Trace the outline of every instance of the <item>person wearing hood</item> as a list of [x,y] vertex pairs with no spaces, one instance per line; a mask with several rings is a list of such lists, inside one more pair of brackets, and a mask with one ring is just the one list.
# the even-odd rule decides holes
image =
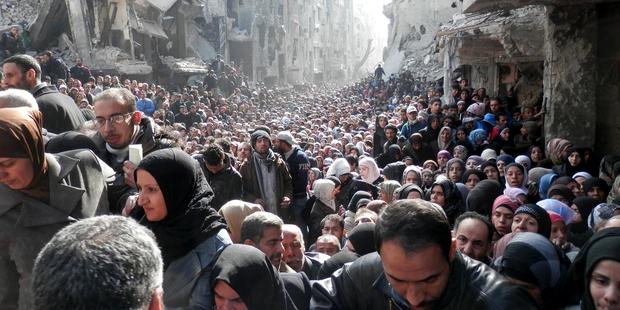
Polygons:
[[569,282],[575,286],[576,295],[581,298],[581,309],[588,310],[611,309],[617,309],[620,305],[620,289],[617,287],[620,282],[620,228],[606,228],[596,233],[585,243],[572,265],[570,271],[571,277]]
[[408,156],[412,158],[414,165],[422,165],[426,161],[433,157],[432,153],[426,145],[423,136],[419,133],[414,133],[408,138],[407,142],[403,148],[403,156]]
[[454,222],[458,216],[465,212],[465,206],[461,195],[455,183],[447,179],[443,179],[434,182],[430,190],[427,195],[427,200],[437,204],[442,207],[449,221],[450,227],[454,226]]
[[499,156],[498,156],[496,160],[496,165],[499,171],[500,179],[500,180],[505,181],[505,169],[508,164],[514,163],[514,158],[510,155],[504,154]]
[[357,258],[376,251],[375,246],[374,232],[375,228],[375,223],[360,223],[351,230],[348,234],[348,238],[343,249],[324,262],[319,271],[318,281],[319,280],[327,278],[347,263],[355,261]]
[[230,157],[225,154],[223,149],[218,144],[212,144],[201,154],[193,156],[200,164],[201,169],[213,191],[215,195],[210,205],[215,209],[218,210],[227,202],[232,200],[241,199],[242,191],[242,181],[241,176],[234,167],[230,164]]
[[402,178],[399,182],[404,185],[407,184],[415,184],[419,186],[422,184],[421,168],[417,166],[413,165],[409,166],[407,166],[403,172]]
[[455,183],[460,182],[461,182],[463,174],[465,171],[465,163],[461,160],[457,158],[451,158],[446,164],[446,175],[449,180]]
[[486,180],[486,176],[482,171],[475,169],[467,169],[463,174],[461,179],[461,183],[465,185],[468,189],[469,191],[473,190],[478,183],[483,180]]
[[452,154],[455,146],[456,145],[452,138],[452,127],[445,126],[440,129],[439,134],[436,140],[432,141],[430,145],[433,153],[436,153],[442,150],[446,150]]
[[335,195],[336,195],[335,184],[331,180],[325,179],[321,179],[314,182],[315,183],[314,195],[316,199],[310,211],[309,232],[310,240],[314,240],[321,235],[321,222],[325,216],[339,212],[336,206]]
[[553,167],[554,172],[561,176],[571,176],[577,172],[584,171],[586,167],[583,159],[583,155],[580,149],[573,146],[566,149],[565,154],[562,163],[558,164]]
[[387,151],[376,158],[376,162],[378,167],[383,169],[387,165],[401,160],[402,156],[401,152],[401,148],[396,144],[391,144],[387,149]]
[[498,240],[505,235],[511,232],[514,215],[519,205],[518,201],[514,200],[509,197],[505,195],[500,195],[494,200],[491,212],[491,222],[494,227],[495,231],[495,235],[494,240]]
[[215,309],[245,309],[254,310],[262,309],[285,310],[297,310],[296,305],[286,290],[284,282],[280,274],[267,257],[259,250],[251,246],[234,244],[225,248],[215,259],[210,277],[209,295],[215,296],[214,301],[206,307],[211,310],[215,305]]
[[384,145],[388,140],[386,134],[386,127],[388,124],[388,119],[386,115],[382,114],[377,116],[375,120],[375,131],[373,135],[373,157],[377,157],[384,152]]
[[374,159],[370,157],[364,157],[359,160],[359,166],[360,178],[365,182],[372,184],[376,186],[384,180],[381,176],[381,173]]
[[246,217],[255,212],[264,211],[260,205],[247,202],[239,200],[231,200],[224,204],[218,211],[218,212],[224,219],[227,225],[227,229],[230,237],[233,243],[239,243],[243,240],[240,240],[241,227],[243,222]]
[[602,179],[598,178],[592,178],[585,181],[583,185],[583,191],[587,196],[592,197],[596,199],[600,202],[606,201],[608,193],[610,189],[608,184]]
[[209,271],[207,267],[218,250],[232,243],[227,231],[224,219],[209,205],[214,195],[196,161],[180,149],[162,149],[147,155],[139,164],[134,175],[139,192],[138,207],[133,210],[132,217],[139,218],[140,223],[152,230],[161,249],[164,265],[164,303],[167,308],[190,307],[206,309],[213,303],[213,297],[210,293]]
[[293,189],[292,180],[287,166],[285,161],[271,149],[271,142],[269,133],[261,129],[251,133],[251,144],[254,151],[249,159],[241,164],[239,171],[242,177],[243,200],[260,204],[267,211],[276,214],[286,222],[289,223],[293,222],[293,214],[290,209],[291,200],[293,196]]
[[594,208],[598,204],[597,200],[591,197],[584,196],[582,197],[577,197],[572,203],[571,208],[575,212],[575,216],[572,222],[568,226],[568,241],[574,244],[578,247],[581,247],[590,237],[592,233],[588,226],[587,221],[590,214]]
[[32,309],[32,270],[37,254],[55,233],[72,222],[80,219],[108,213],[107,182],[115,173],[89,150],[75,150],[52,155],[45,153],[42,131],[43,115],[38,111],[28,108],[1,108],[0,113],[0,198],[0,239],[4,241],[0,243],[0,272],[2,279],[0,286],[0,300],[4,309]]
[[527,185],[528,179],[527,172],[523,166],[519,164],[515,163],[511,163],[506,166],[504,170],[505,172],[504,174],[506,181],[505,185],[507,189],[510,188],[518,188],[522,189],[526,192],[528,190]]

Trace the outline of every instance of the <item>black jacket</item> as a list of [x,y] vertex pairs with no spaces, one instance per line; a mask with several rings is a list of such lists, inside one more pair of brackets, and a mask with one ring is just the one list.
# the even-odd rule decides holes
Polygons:
[[47,62],[42,65],[42,76],[46,76],[46,75],[51,77],[51,81],[54,85],[58,79],[62,79],[66,81],[69,76],[69,70],[66,64],[59,58],[51,57]]
[[[375,252],[362,257],[337,271],[329,278],[315,282],[313,286],[313,296],[310,307],[317,310],[328,309],[354,309],[358,310],[383,309],[410,309],[408,305],[403,305],[390,296],[388,283],[383,271],[382,265],[379,255]],[[535,301],[526,291],[516,285],[508,283],[501,275],[482,263],[475,261],[457,253],[455,258],[452,262],[447,286],[435,309],[474,309],[478,310],[491,309],[537,309]]]
[[211,201],[211,207],[218,210],[228,201],[237,199],[241,199],[242,193],[242,182],[240,173],[230,164],[230,158],[226,155],[224,161],[225,168],[216,174],[211,173],[206,167],[205,161],[202,155],[195,155],[194,158],[198,161],[207,181],[213,190],[215,195]]
[[295,146],[291,155],[285,160],[289,169],[293,184],[293,195],[295,199],[306,198],[306,188],[308,184],[308,172],[310,168],[310,163],[306,155],[300,148]]
[[40,110],[43,115],[43,127],[52,133],[59,134],[68,131],[77,131],[85,121],[85,118],[77,105],[72,98],[59,92],[55,86],[47,86],[41,82],[31,91],[36,100]]

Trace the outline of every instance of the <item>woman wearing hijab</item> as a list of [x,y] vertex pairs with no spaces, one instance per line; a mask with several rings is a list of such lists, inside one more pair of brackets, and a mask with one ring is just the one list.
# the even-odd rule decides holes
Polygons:
[[514,214],[518,207],[518,202],[505,195],[499,195],[495,200],[492,207],[491,214],[491,221],[495,229],[496,235],[493,240],[497,240],[507,234],[511,232]]
[[416,184],[407,184],[405,185],[404,185],[400,188],[399,195],[398,199],[423,199],[424,197],[424,191]]
[[431,142],[431,146],[434,154],[442,150],[445,150],[452,153],[455,145],[454,141],[452,139],[452,130],[450,127],[446,126],[440,129],[438,137],[435,141]]
[[214,262],[210,279],[211,285],[209,294],[213,293],[214,301],[206,308],[211,309],[213,305],[218,309],[238,309],[259,310],[263,309],[284,310],[290,310],[297,309],[286,291],[280,275],[263,252],[251,246],[234,244],[227,247],[221,252]]
[[581,247],[590,237],[592,233],[588,226],[587,221],[590,214],[599,201],[591,197],[584,196],[582,197],[578,197],[572,202],[571,208],[575,213],[575,217],[572,222],[568,226],[568,241],[574,244],[578,247]]
[[507,165],[504,170],[505,184],[506,189],[511,188],[519,188],[527,192],[528,188],[527,187],[528,178],[527,176],[527,172],[523,166],[517,163],[513,163]]
[[335,190],[335,184],[331,180],[325,179],[315,181],[314,197],[317,197],[310,212],[310,220],[309,224],[310,234],[310,240],[314,240],[321,235],[321,229],[320,224],[324,217],[330,214],[337,213],[335,198],[336,191]]
[[468,156],[468,151],[466,147],[462,145],[456,145],[453,150],[453,154],[455,158],[459,158],[465,162],[467,160]]
[[521,286],[528,291],[537,302],[541,309],[558,309],[566,303],[565,293],[566,281],[570,265],[570,261],[546,238],[538,234],[528,232],[524,232],[517,235],[508,243],[502,256],[496,261],[496,265],[498,272],[507,277],[509,281]]
[[475,187],[471,190],[466,199],[467,211],[473,211],[485,216],[490,216],[494,200],[502,194],[502,187],[497,181],[488,179],[479,182]]
[[606,201],[608,194],[610,189],[608,184],[602,179],[598,178],[592,178],[585,181],[583,185],[583,191],[587,196],[592,197],[596,199],[600,202]]
[[114,175],[113,171],[102,162],[89,150],[77,150],[52,155],[45,153],[42,132],[42,114],[38,111],[25,108],[2,108],[0,112],[0,238],[0,258],[3,262],[0,266],[0,299],[3,309],[32,309],[32,295],[30,287],[32,276],[31,271],[38,253],[57,231],[69,224],[80,219],[108,213],[106,178]]
[[486,176],[482,171],[474,169],[468,169],[463,173],[461,181],[468,189],[469,191],[473,190],[476,185],[481,181],[486,179]]
[[617,284],[620,283],[620,228],[608,228],[595,233],[582,248],[571,267],[570,272],[572,277],[570,283],[576,286],[577,294],[581,296],[581,309],[588,310],[611,309],[617,309],[620,303],[620,291]]
[[481,153],[485,148],[488,144],[487,140],[488,136],[487,132],[483,129],[475,129],[469,133],[469,139],[473,146],[472,155],[480,155]]
[[239,200],[231,200],[223,205],[218,212],[224,219],[227,225],[227,229],[231,239],[233,243],[239,243],[242,241],[240,239],[241,225],[244,219],[251,214],[255,212],[264,211],[262,207],[258,204],[255,204]]
[[406,184],[415,184],[419,185],[422,184],[422,180],[421,171],[420,167],[412,165],[407,167],[406,167],[403,173],[401,181],[401,184],[405,185]]
[[401,151],[400,147],[396,144],[391,144],[387,149],[387,151],[376,158],[376,162],[378,167],[384,169],[388,164],[393,163],[399,161],[402,157]]
[[401,185],[398,181],[390,180],[382,182],[379,186],[379,200],[382,200],[388,203],[392,202],[394,193]]
[[565,154],[563,158],[563,162],[557,165],[553,166],[554,172],[561,176],[571,176],[576,173],[580,171],[584,171],[586,168],[583,158],[583,154],[579,148],[573,146],[566,149]]
[[510,155],[505,154],[498,156],[496,160],[496,165],[498,169],[500,172],[500,180],[505,181],[505,170],[506,166],[512,163],[514,163],[514,158]]
[[[213,297],[210,293],[209,272],[206,268],[218,250],[232,243],[227,231],[224,220],[210,205],[213,193],[196,161],[180,149],[162,149],[151,153],[142,159],[134,175],[139,192],[138,205],[142,208],[137,208],[132,215],[137,217],[143,214],[139,222],[152,230],[161,249],[164,263],[164,303],[166,307],[206,307],[211,304]],[[187,283],[196,283],[192,286],[187,286]]]
[[539,206],[534,204],[525,204],[516,209],[512,222],[511,233],[505,235],[494,244],[493,253],[495,258],[502,256],[508,243],[517,235],[520,233],[527,232],[537,233],[548,239],[551,233],[551,222],[550,217],[546,210]]
[[446,164],[446,175],[450,181],[455,182],[453,183],[461,182],[462,177],[465,170],[465,163],[461,160],[457,158],[451,158]]
[[370,157],[364,157],[359,160],[359,164],[360,178],[365,182],[372,184],[376,186],[383,181],[380,171],[374,159]]
[[456,185],[456,184],[451,181],[444,178],[433,183],[430,190],[427,195],[427,200],[437,204],[442,207],[448,218],[450,226],[452,227],[456,218],[464,212],[466,212],[461,194]]

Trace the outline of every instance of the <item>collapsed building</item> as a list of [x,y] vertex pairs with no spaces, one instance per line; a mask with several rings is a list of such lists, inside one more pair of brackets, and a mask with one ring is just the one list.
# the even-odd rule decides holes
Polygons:
[[[401,6],[413,4],[404,1],[394,2],[384,10],[392,22],[386,64],[391,57],[397,60],[395,68],[412,69],[413,73],[420,72],[440,82],[448,94],[451,84],[459,78],[469,79],[471,86],[487,88],[488,93],[504,95],[514,91],[522,107],[540,104],[546,112],[544,118],[544,133],[546,138],[558,137],[565,138],[582,147],[594,147],[602,153],[620,154],[620,144],[615,141],[620,134],[617,119],[620,109],[615,100],[620,96],[620,39],[615,34],[620,28],[620,0],[475,0],[447,1],[435,0],[424,4],[416,2],[417,12],[403,13]],[[428,35],[429,24],[435,31]],[[399,16],[408,18],[406,22],[399,20]],[[425,25],[425,35],[421,30],[421,25]]]
[[379,41],[372,43],[372,11],[358,1],[348,0],[147,0],[43,0],[38,16],[29,28],[33,49],[40,50],[54,46],[78,56],[92,69],[105,73],[119,73],[125,78],[150,78],[162,83],[185,81],[190,77],[207,73],[206,64],[221,55],[224,60],[235,63],[251,80],[274,84],[281,83],[298,84],[338,79],[342,80],[354,78],[374,51],[378,51]]

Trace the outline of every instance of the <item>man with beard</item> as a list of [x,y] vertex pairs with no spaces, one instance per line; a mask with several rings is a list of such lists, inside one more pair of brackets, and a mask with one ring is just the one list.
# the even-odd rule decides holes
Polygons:
[[288,223],[292,221],[292,214],[289,207],[293,196],[293,191],[292,180],[285,162],[280,156],[272,151],[271,146],[270,135],[263,127],[251,133],[251,145],[254,150],[251,157],[241,164],[239,171],[242,177],[243,189],[242,200],[252,202],[262,205],[265,210],[277,215]]
[[85,121],[84,117],[82,113],[71,97],[60,93],[55,86],[45,84],[41,82],[41,67],[34,58],[28,55],[16,55],[6,59],[3,63],[2,68],[3,73],[2,88],[15,88],[30,91],[36,99],[39,109],[43,115],[43,126],[47,131],[58,134],[68,131],[77,131]]
[[295,224],[301,228],[306,233],[303,235],[307,235],[307,225],[302,218],[301,214],[305,206],[308,199],[307,198],[306,187],[308,183],[308,172],[310,168],[310,163],[305,153],[297,146],[292,134],[288,131],[281,131],[275,140],[275,148],[284,158],[288,167],[292,179],[293,187],[292,208]]
[[242,223],[240,234],[240,239],[241,243],[255,247],[264,253],[273,265],[280,271],[282,261],[284,250],[282,242],[283,240],[283,234],[282,227],[284,223],[281,218],[269,212],[260,211],[247,216]]
[[369,254],[342,268],[327,279],[316,282],[313,289],[313,309],[508,309],[537,309],[536,303],[526,291],[509,282],[488,266],[464,256],[456,251],[451,239],[451,234],[447,218],[441,209],[428,202],[418,199],[398,201],[384,210],[376,224],[375,233],[375,242],[378,252]]
[[284,248],[283,257],[284,262],[296,272],[304,272],[310,280],[316,280],[318,276],[318,273],[322,265],[329,257],[321,253],[315,252],[305,252],[306,249],[303,237],[300,228],[295,225],[290,224],[286,224],[282,226],[283,234],[283,239],[282,243]]

